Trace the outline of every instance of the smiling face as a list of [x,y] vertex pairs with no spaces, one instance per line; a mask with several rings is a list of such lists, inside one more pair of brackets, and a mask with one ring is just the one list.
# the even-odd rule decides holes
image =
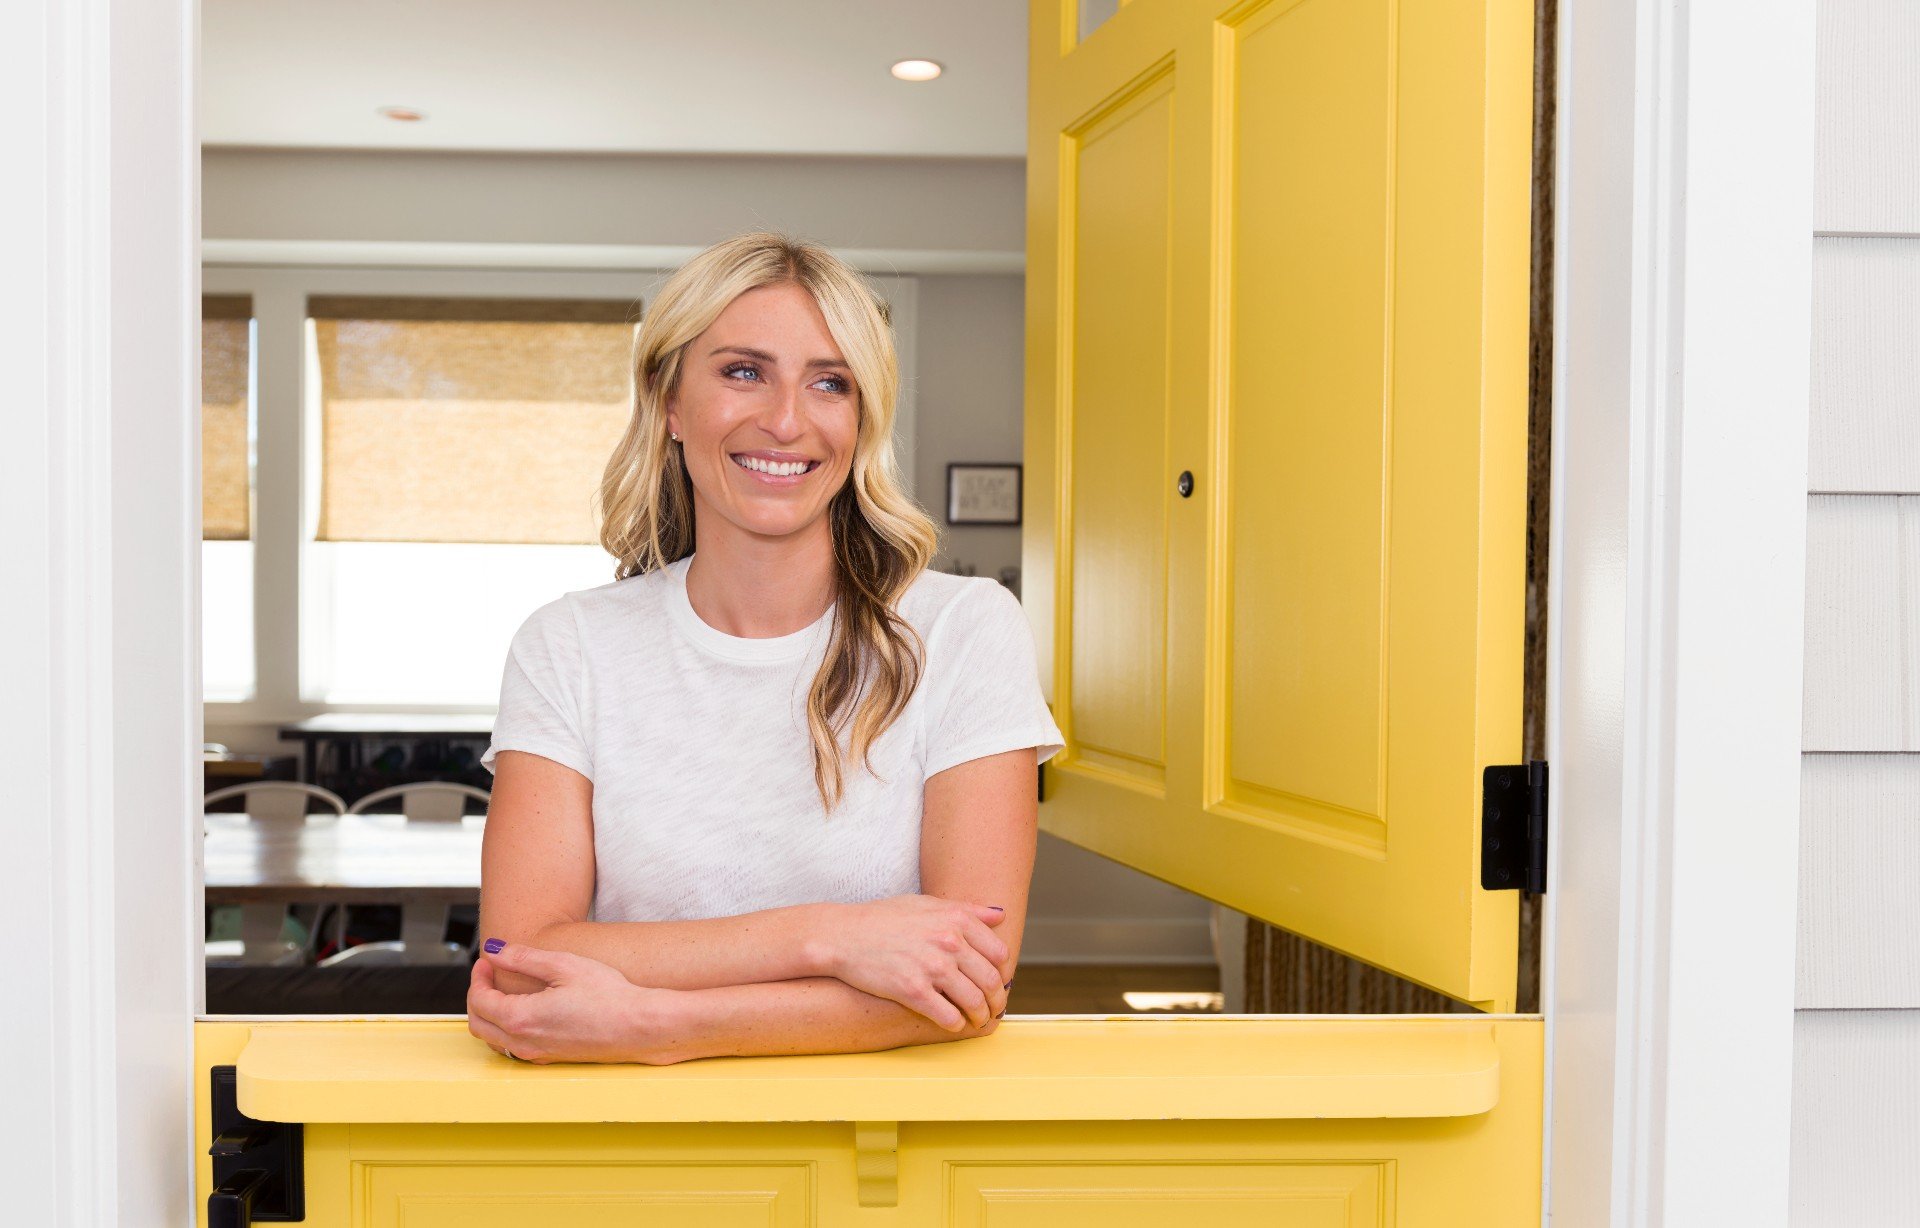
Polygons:
[[678,436],[694,491],[696,523],[702,537],[725,525],[757,537],[787,537],[800,532],[831,532],[825,513],[848,478],[857,445],[860,394],[813,296],[801,286],[785,282],[743,292],[685,350],[676,391],[668,404],[668,428]]

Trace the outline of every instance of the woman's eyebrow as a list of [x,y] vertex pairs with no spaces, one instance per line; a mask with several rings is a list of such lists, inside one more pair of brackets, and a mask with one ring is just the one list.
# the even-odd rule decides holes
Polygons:
[[[720,346],[710,351],[709,357],[725,352],[733,352],[756,358],[771,364],[777,364],[778,360],[774,355],[765,351],[743,346]],[[815,358],[805,365],[808,367],[831,366],[843,367],[849,365],[840,360],[828,358]]]

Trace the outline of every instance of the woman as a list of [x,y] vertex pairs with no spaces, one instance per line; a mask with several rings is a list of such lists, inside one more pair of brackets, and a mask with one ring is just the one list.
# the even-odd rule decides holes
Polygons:
[[499,1051],[525,1060],[670,1063],[704,1056],[862,1051],[987,1035],[996,1029],[1017,960],[1036,839],[1036,767],[1062,745],[1038,687],[1030,632],[1016,600],[996,582],[928,571],[936,530],[901,490],[890,445],[899,376],[886,307],[854,270],[820,247],[756,232],[711,246],[670,277],[636,338],[634,411],[600,486],[601,541],[619,562],[613,583],[563,596],[534,611],[512,639],[492,743],[482,761],[496,776],[483,853],[482,933],[489,936],[469,987],[470,1030]]

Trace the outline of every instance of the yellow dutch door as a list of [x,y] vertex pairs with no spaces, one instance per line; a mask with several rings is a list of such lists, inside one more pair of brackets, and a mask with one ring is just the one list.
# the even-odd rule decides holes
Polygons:
[[[1066,750],[1046,769],[1042,824],[1056,835],[1486,1010],[1513,1008],[1517,901],[1478,887],[1480,773],[1520,756],[1532,29],[1528,0],[1131,0],[1085,33],[1075,0],[1036,0],[1031,9],[1025,591]],[[213,1151],[270,1132],[297,1169],[305,1224],[454,1228],[537,1225],[972,1225],[1518,1226],[1540,1222],[1541,1076],[1538,1018],[1463,1016],[1010,1019],[991,1038],[877,1053],[697,1061],[669,1067],[526,1065],[499,1060],[457,1020],[206,1020],[197,1024],[199,1191],[215,1188]]]
[[1481,767],[1519,760],[1523,617],[1532,11],[1527,3],[1288,0],[1230,5],[1134,0],[1078,47],[1043,13],[1035,25],[1029,159],[1027,604],[1051,656],[1052,701],[1069,746],[1047,769],[1047,831],[1487,1010],[1513,1009],[1517,901],[1477,887]]

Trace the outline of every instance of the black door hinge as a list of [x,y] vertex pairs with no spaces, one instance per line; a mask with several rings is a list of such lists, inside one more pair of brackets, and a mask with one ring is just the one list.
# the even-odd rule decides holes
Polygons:
[[1534,759],[1525,765],[1495,765],[1484,768],[1481,864],[1481,888],[1488,890],[1520,889],[1536,894],[1544,893],[1546,885],[1548,762]]
[[246,1116],[237,1108],[237,1072],[233,1065],[216,1065],[210,1069],[211,1095],[210,1147],[214,1188],[207,1197],[207,1228],[242,1228],[254,1222],[304,1222],[303,1127],[300,1123],[261,1122]]

